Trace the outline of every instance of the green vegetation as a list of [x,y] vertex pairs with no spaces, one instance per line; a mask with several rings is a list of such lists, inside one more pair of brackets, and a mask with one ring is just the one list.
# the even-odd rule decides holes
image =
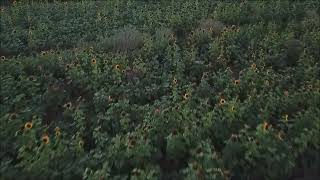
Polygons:
[[40,2],[15,2],[1,7],[0,83],[1,87],[0,112],[0,179],[176,179],[288,179],[306,176],[319,176],[320,160],[320,22],[320,1],[234,1],[226,2],[205,0],[147,1],[111,0],[106,1]]

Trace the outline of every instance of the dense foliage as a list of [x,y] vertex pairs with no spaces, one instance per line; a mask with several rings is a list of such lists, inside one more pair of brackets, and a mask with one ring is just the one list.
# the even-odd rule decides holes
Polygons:
[[208,0],[144,1],[130,1],[110,0],[106,1],[60,2],[15,2],[8,6],[1,6],[0,81],[1,85],[0,114],[0,179],[186,179],[287,179],[304,176],[317,176],[320,165],[320,63],[320,3],[316,1],[233,1],[226,3]]

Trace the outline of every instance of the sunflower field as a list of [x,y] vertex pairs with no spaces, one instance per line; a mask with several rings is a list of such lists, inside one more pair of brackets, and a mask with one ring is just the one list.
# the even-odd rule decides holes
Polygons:
[[0,32],[0,179],[7,180],[77,179],[92,180],[158,180],[226,180],[291,180],[320,178],[320,1],[276,0],[260,1],[238,0],[223,1],[203,0],[117,0],[98,1],[18,0],[14,1],[1,1]]

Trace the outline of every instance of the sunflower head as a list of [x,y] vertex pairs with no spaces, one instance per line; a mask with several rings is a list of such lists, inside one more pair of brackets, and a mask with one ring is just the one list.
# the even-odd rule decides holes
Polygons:
[[190,94],[189,93],[185,93],[183,96],[184,99],[186,100],[190,98]]
[[239,80],[235,80],[234,83],[235,85],[239,85],[240,84],[240,80],[238,79]]
[[48,144],[50,141],[49,136],[46,134],[44,134],[41,138],[41,139],[44,144]]
[[7,58],[5,56],[1,56],[1,60],[5,60]]
[[173,84],[175,85],[179,82],[178,81],[174,76],[173,80]]
[[129,140],[128,146],[129,148],[133,148],[136,144],[136,143],[135,139],[130,139],[132,140]]
[[42,56],[46,55],[46,53],[47,52],[43,51],[41,53]]
[[26,130],[30,130],[33,126],[33,123],[32,122],[29,122],[25,123],[24,127]]
[[10,121],[11,120],[15,120],[18,116],[18,114],[16,113],[11,113],[9,116]]
[[268,129],[269,125],[266,121],[263,123],[263,129],[266,130]]
[[120,65],[118,64],[116,64],[115,67],[116,70],[120,70]]
[[255,70],[257,67],[255,63],[251,64],[251,69]]
[[60,137],[61,135],[61,129],[58,127],[57,127],[54,129],[56,137]]
[[36,81],[36,77],[35,76],[31,76],[27,79],[29,79],[29,81]]
[[67,109],[71,109],[72,105],[72,104],[73,103],[69,102],[65,104],[64,103],[64,107]]
[[95,58],[94,57],[91,61],[91,64],[96,64],[97,62]]
[[207,79],[209,75],[208,72],[204,72],[206,73],[203,73],[202,77],[203,79]]
[[270,84],[270,83],[267,79],[265,82],[266,87],[267,86],[271,85]]
[[60,131],[55,131],[55,133],[56,137],[60,137],[61,135],[61,131],[59,130]]
[[71,64],[66,64],[65,68],[67,69],[65,70],[69,70],[71,68]]
[[231,109],[232,112],[236,111],[235,110],[235,106],[232,106]]
[[226,103],[225,99],[221,98],[219,103],[221,104],[219,105],[224,105]]

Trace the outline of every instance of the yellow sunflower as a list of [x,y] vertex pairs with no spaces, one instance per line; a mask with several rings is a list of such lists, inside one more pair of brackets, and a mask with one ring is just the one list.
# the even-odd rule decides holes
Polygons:
[[239,80],[235,80],[234,83],[235,85],[239,85],[240,84],[240,80],[238,79]]
[[251,63],[251,67],[254,71],[257,67],[257,66],[254,62],[252,65]]
[[204,72],[206,73],[203,73],[202,77],[203,79],[207,79],[209,75],[208,72]]
[[48,144],[50,141],[50,139],[48,135],[46,134],[44,134],[41,138],[41,139],[44,144]]
[[265,84],[266,86],[270,86],[270,82],[267,80],[266,79]]
[[175,85],[179,82],[178,81],[174,76],[173,80],[173,84]]
[[92,64],[96,64],[97,62],[95,58],[94,57],[91,61]]
[[66,64],[65,69],[68,70],[70,69],[72,65],[70,64]]
[[263,123],[263,129],[266,130],[268,129],[269,125],[266,121]]
[[33,127],[33,123],[31,122],[27,122],[26,124],[25,122],[24,128],[27,130],[31,129]]
[[118,64],[116,64],[115,67],[116,70],[120,70],[120,65]]
[[55,134],[57,137],[60,137],[61,133],[60,131],[56,131]]
[[183,96],[183,97],[185,100],[189,99],[190,95],[189,93],[185,93]]
[[57,127],[53,130],[55,131],[55,134],[58,138],[61,134],[61,129],[58,127]]
[[226,102],[226,100],[222,98],[221,98],[219,103],[220,105],[224,105]]
[[64,107],[68,109],[71,109],[72,105],[72,104],[73,103],[69,102],[65,104],[64,103]]

